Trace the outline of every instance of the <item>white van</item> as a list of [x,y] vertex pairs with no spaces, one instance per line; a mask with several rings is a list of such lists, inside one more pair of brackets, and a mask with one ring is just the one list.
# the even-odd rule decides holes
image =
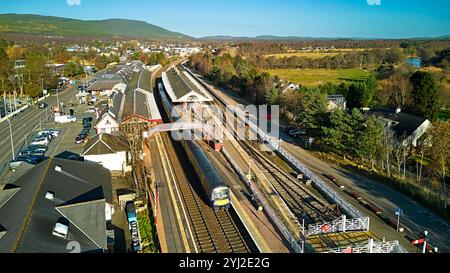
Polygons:
[[55,122],[59,124],[64,123],[73,123],[77,121],[77,118],[74,116],[64,115],[66,116],[60,116],[56,115],[55,118]]

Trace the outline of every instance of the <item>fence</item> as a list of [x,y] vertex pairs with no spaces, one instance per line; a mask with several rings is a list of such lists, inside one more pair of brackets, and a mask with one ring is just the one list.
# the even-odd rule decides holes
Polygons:
[[332,249],[324,253],[407,253],[406,250],[401,247],[398,241],[380,242],[376,242],[370,238],[367,244],[361,244],[351,247],[343,247]]
[[308,230],[307,235],[310,236],[323,234],[339,232],[358,231],[369,231],[369,217],[350,219],[346,219],[346,215],[342,215],[342,217],[332,222],[316,224],[312,224],[308,226]]

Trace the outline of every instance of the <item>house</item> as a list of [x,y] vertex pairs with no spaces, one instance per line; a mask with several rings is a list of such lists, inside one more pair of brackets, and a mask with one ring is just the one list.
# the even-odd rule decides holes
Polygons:
[[105,168],[113,172],[117,172],[124,173],[132,170],[130,168],[128,165],[129,145],[122,137],[114,135],[104,133],[100,133],[94,137],[89,140],[84,149],[81,155],[89,162],[94,162],[101,165]]
[[102,94],[107,94],[107,93],[112,91],[117,84],[124,83],[120,80],[97,80],[88,88],[88,92],[98,92]]
[[394,110],[390,109],[372,109],[367,112],[368,115],[375,115],[381,118],[384,122],[385,127],[392,129],[399,143],[406,145],[411,144],[413,147],[417,147],[418,141],[426,132],[433,124],[427,119],[410,114],[402,112],[400,108]]
[[328,96],[327,101],[328,99],[328,111],[331,111],[335,109],[339,109],[346,110],[347,108],[347,101],[345,97],[341,94],[337,94],[339,95],[332,95]]
[[289,83],[288,85],[283,88],[282,92],[283,94],[288,91],[294,91],[299,89],[300,87],[300,86],[294,83]]
[[108,106],[106,106],[100,114],[98,119],[94,126],[97,134],[104,133],[112,134],[120,130],[121,114],[123,110],[124,104],[124,94],[121,92],[113,92],[110,97],[110,102],[108,102]]
[[32,168],[23,175],[9,184],[0,184],[0,253],[70,253],[73,249],[68,246],[70,242],[74,243],[76,250],[85,253],[101,253],[107,251],[107,226],[111,220],[114,213],[112,185],[110,172],[98,164],[54,158],[50,158]]

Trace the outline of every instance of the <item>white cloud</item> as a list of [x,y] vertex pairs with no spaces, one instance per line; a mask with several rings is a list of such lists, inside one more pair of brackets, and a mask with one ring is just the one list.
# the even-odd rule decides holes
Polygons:
[[80,6],[81,4],[81,0],[66,0],[68,5],[71,6]]
[[367,4],[371,6],[375,6],[373,5],[380,6],[381,4],[381,0],[367,0]]

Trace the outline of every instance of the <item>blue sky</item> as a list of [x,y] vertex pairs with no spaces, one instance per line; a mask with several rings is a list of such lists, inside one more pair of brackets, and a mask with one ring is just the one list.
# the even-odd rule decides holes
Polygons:
[[225,0],[124,0],[2,0],[0,4],[0,13],[26,13],[57,16],[81,19],[100,19],[117,18],[142,20],[175,31],[196,37],[215,35],[246,36],[269,35],[290,36],[399,38],[450,35],[450,1],[446,0]]

